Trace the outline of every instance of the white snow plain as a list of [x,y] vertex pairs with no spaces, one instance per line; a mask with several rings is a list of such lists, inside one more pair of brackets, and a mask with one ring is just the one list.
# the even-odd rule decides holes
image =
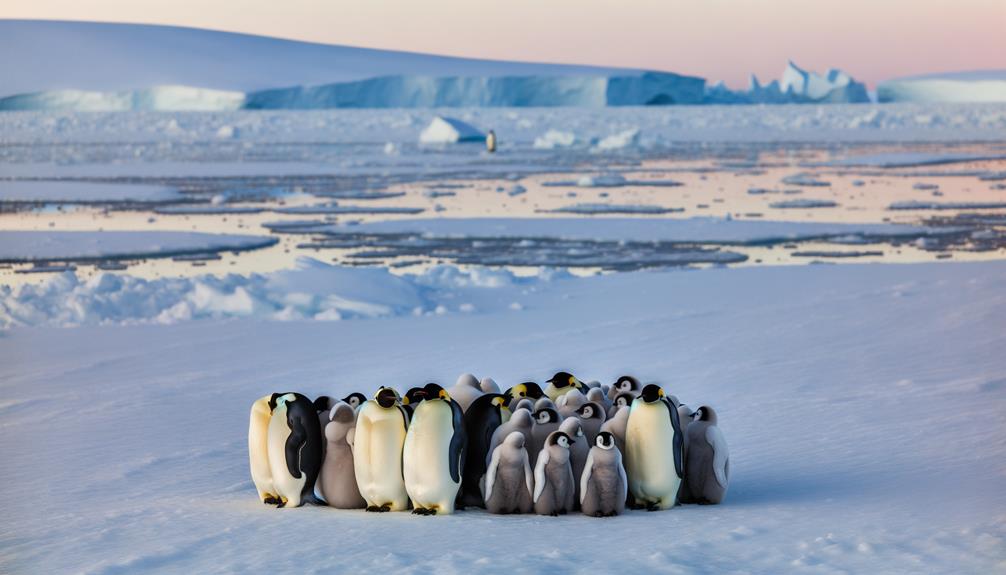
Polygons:
[[[15,329],[0,333],[0,376],[6,396],[0,404],[0,477],[10,494],[0,535],[0,572],[175,573],[374,571],[378,572],[593,573],[605,571],[672,573],[748,572],[765,573],[992,573],[1006,566],[1006,414],[1006,263],[807,266],[616,274],[576,280],[479,288],[491,297],[517,305],[455,313],[341,321],[194,321],[177,325]],[[625,372],[658,382],[691,405],[715,405],[731,451],[731,487],[722,506],[686,506],[655,513],[631,511],[618,518],[498,516],[470,510],[446,518],[312,508],[278,509],[260,504],[248,474],[246,431],[250,404],[265,393],[295,389],[313,396],[437,381],[449,384],[462,370],[492,377],[502,385],[542,378],[559,368],[608,383]]]
[[277,239],[267,236],[199,233],[193,232],[141,231],[0,231],[0,262],[23,262],[61,260],[90,260],[157,257],[255,249],[275,244]]

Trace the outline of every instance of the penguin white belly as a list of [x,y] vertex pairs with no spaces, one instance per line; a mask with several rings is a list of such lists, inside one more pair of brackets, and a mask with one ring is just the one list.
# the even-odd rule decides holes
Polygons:
[[260,500],[264,500],[275,495],[275,488],[273,483],[268,450],[268,433],[271,414],[269,410],[268,403],[271,396],[265,396],[254,403],[251,411],[248,440],[249,444],[249,460],[252,479],[256,487]]
[[630,415],[626,431],[626,459],[629,488],[638,501],[659,503],[661,507],[666,508],[673,506],[680,482],[674,463],[674,432],[668,412],[661,406],[642,405],[637,407]]
[[454,433],[451,406],[443,401],[424,401],[418,406],[405,441],[403,460],[406,489],[415,506],[428,508],[437,506],[441,512],[452,513],[459,484],[454,482],[450,473],[450,445]]
[[[286,408],[284,404],[275,409],[268,428],[268,446],[269,462],[274,486],[278,494],[287,501],[287,507],[296,507],[300,505],[300,500],[307,477],[305,473],[299,472],[300,478],[293,477],[289,470],[286,459],[286,443],[291,433],[287,420]],[[294,461],[294,468],[299,467],[299,461]]]
[[354,455],[355,471],[360,492],[370,505],[380,505],[397,502],[396,508],[405,508],[403,503],[407,498],[402,479],[402,448],[405,438],[405,427],[399,411],[395,409],[382,413],[382,409],[369,406],[361,411],[355,434]]

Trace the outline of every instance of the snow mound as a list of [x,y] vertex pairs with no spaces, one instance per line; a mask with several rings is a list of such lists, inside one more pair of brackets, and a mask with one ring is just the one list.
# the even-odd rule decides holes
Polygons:
[[597,142],[596,149],[603,151],[617,150],[634,147],[638,147],[639,143],[640,130],[637,128],[631,128],[604,138]]
[[487,289],[526,284],[566,277],[564,272],[542,271],[536,276],[517,278],[510,271],[476,268],[461,270],[452,266],[436,266],[419,275],[396,276],[384,268],[342,267],[303,257],[298,259],[294,269],[265,274],[213,276],[207,275],[191,278],[166,278],[149,280],[129,275],[103,273],[85,281],[69,271],[48,278],[41,284],[27,284],[14,288],[0,285],[0,328],[19,326],[54,326],[65,327],[114,324],[168,324],[201,319],[249,318],[280,321],[301,320],[334,320],[445,313],[452,304],[458,311],[502,309],[512,304],[512,295],[501,295],[499,301],[480,292]]
[[576,142],[576,137],[574,133],[551,129],[541,136],[536,138],[533,143],[533,147],[537,149],[546,149],[565,148],[572,147]]
[[485,141],[486,134],[470,124],[455,118],[440,116],[436,116],[420,134],[419,140],[420,144],[444,144]]

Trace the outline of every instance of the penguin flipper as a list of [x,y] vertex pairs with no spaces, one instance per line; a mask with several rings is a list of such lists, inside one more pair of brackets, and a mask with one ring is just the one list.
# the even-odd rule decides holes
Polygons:
[[460,406],[455,400],[451,399],[450,403],[452,414],[453,433],[449,448],[449,469],[452,480],[456,483],[461,483],[461,471],[465,462],[465,452],[467,445],[467,436],[464,425],[463,412]]
[[285,458],[288,470],[292,477],[299,479],[301,476],[300,454],[302,449],[306,443],[307,435],[305,429],[297,418],[290,420],[291,426],[291,433],[285,444]]
[[[593,447],[588,453],[583,469],[583,472],[579,480],[580,487],[579,492],[580,493],[579,500],[582,507],[587,492],[590,479],[592,473],[592,469],[594,457]],[[573,481],[577,481],[575,477]]]
[[495,481],[496,474],[501,457],[500,456],[500,448],[498,447],[493,452],[490,464],[486,472],[485,479],[485,487],[484,500],[488,501],[491,496]]
[[676,473],[679,479],[683,478],[684,473],[682,456],[683,456],[683,444],[684,440],[677,409],[669,399],[665,398],[665,405],[667,406],[674,434],[673,443],[673,456]]
[[537,503],[544,490],[546,483],[546,466],[550,458],[549,452],[547,448],[542,449],[538,456],[534,472],[534,482],[535,484],[533,496],[533,502]]
[[714,473],[716,480],[722,488],[726,488],[728,481],[728,474],[729,452],[725,439],[722,433],[716,425],[709,425],[706,430],[705,437],[713,451],[713,460],[712,464]]

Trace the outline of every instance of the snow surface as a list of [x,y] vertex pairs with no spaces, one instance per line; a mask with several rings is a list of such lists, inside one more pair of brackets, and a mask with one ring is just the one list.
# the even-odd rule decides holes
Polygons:
[[[351,565],[354,572],[594,573],[604,571],[683,573],[699,572],[816,573],[868,572],[989,573],[1001,570],[1006,557],[1006,444],[1001,440],[1006,410],[1006,331],[1006,264],[970,264],[808,266],[620,274],[535,285],[506,285],[482,290],[519,306],[462,313],[331,322],[242,320],[157,326],[14,329],[0,335],[0,376],[6,395],[0,406],[0,476],[10,495],[0,536],[0,572],[159,572],[325,572]],[[660,383],[690,405],[715,405],[732,456],[730,492],[722,506],[686,506],[657,513],[631,511],[619,518],[496,516],[474,511],[436,518],[309,507],[279,510],[260,504],[249,477],[246,448],[248,408],[254,399],[281,389],[340,396],[391,382],[400,388],[428,381],[452,382],[462,370],[492,377],[503,386],[529,379],[540,381],[559,368],[609,383],[625,372]],[[567,542],[551,535],[575,533]]]
[[877,87],[877,95],[880,102],[912,101],[917,102],[1006,102],[1006,70],[988,70],[986,71],[960,72],[943,74],[935,74],[897,79],[881,82]]
[[89,204],[114,203],[157,203],[183,200],[182,196],[175,189],[162,186],[127,184],[116,184],[81,182],[37,181],[0,181],[0,205],[7,203],[16,203],[39,204],[44,203]]
[[100,231],[94,232],[72,231],[0,231],[0,262],[24,262],[58,260],[80,260],[167,257],[176,255],[257,249],[275,244],[277,239],[266,236],[214,234],[190,232],[150,231]]

